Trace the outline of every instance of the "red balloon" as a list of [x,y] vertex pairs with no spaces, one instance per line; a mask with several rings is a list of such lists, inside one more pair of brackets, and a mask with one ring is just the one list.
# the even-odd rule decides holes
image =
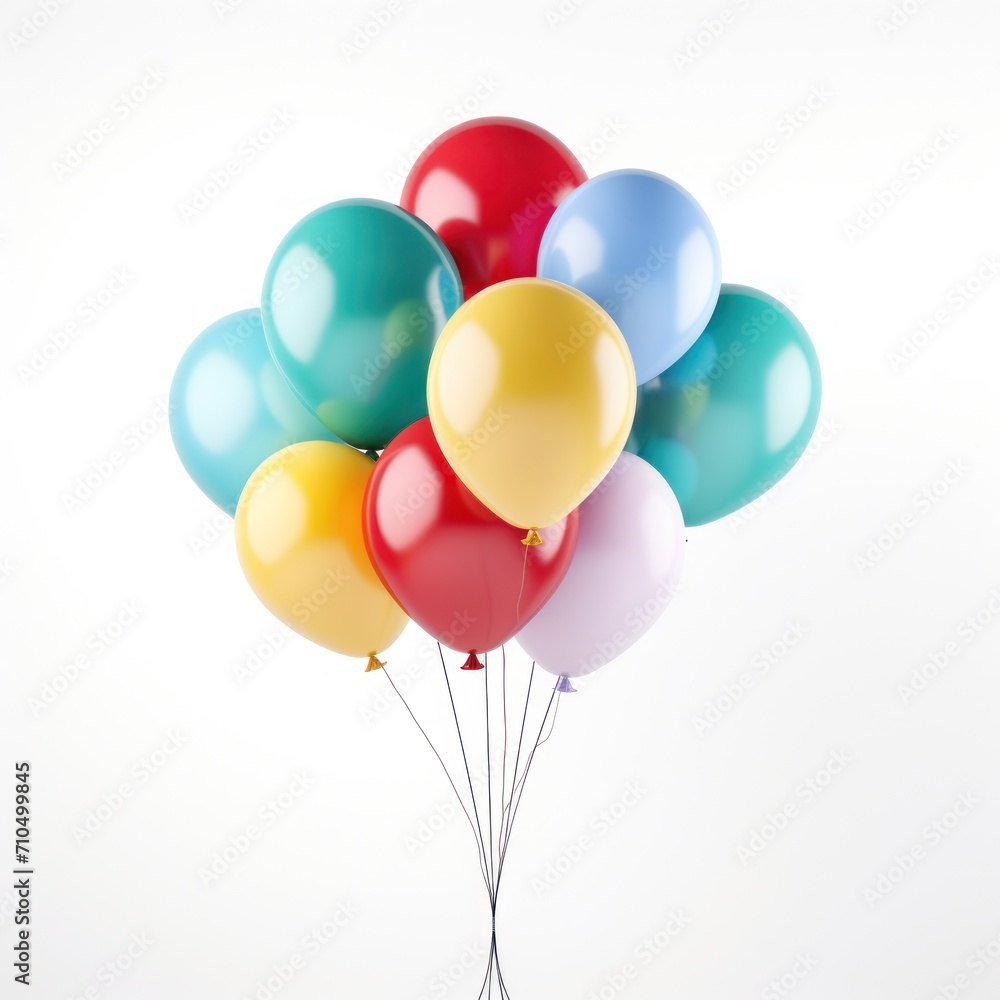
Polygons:
[[560,202],[588,178],[583,168],[567,147],[544,129],[514,118],[483,118],[463,123],[439,136],[420,156],[407,177],[399,204],[432,227],[452,253],[463,279],[466,299],[486,287],[504,280],[536,275],[538,251],[545,227]]
[[448,465],[434,437],[428,417],[409,426],[385,447],[369,480],[363,506],[363,529],[367,551],[381,580],[399,604],[431,636],[452,649],[471,653],[467,668],[480,667],[475,654],[489,651],[510,640],[542,607],[565,576],[575,548],[578,530],[578,512],[542,531],[543,545],[522,546],[523,530],[498,518],[467,489]]

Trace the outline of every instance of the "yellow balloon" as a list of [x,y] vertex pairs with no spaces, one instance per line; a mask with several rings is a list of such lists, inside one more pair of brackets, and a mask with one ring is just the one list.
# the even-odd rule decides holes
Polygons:
[[433,430],[446,459],[468,488],[500,518],[530,530],[553,524],[574,510],[609,472],[625,445],[634,417],[637,387],[634,367],[626,341],[611,317],[593,300],[570,286],[539,278],[514,279],[488,287],[459,308],[446,325],[433,352],[428,373],[428,407]]
[[381,583],[368,557],[361,528],[364,492],[375,462],[347,445],[326,441],[312,441],[293,445],[274,454],[259,466],[242,491],[235,518],[237,551],[244,574],[261,602],[294,631],[332,650],[350,656],[369,656],[369,670],[381,665],[374,655],[388,647],[401,633],[409,619]]

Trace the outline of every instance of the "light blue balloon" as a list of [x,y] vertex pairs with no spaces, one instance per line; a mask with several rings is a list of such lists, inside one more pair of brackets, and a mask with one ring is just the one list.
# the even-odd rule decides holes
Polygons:
[[299,399],[273,361],[266,342],[259,309],[248,309],[226,316],[203,331],[183,354],[170,388],[170,428],[176,451],[189,474],[202,491],[228,514],[233,515],[243,487],[257,466],[272,454],[293,443],[311,440],[339,441]]
[[620,170],[597,176],[577,188],[560,204],[545,230],[538,257],[538,275],[573,286],[601,304],[617,322],[631,350],[639,385],[666,370],[692,346],[706,327],[718,299],[721,280],[721,257],[716,234],[704,210],[686,190],[660,174],[639,170]]

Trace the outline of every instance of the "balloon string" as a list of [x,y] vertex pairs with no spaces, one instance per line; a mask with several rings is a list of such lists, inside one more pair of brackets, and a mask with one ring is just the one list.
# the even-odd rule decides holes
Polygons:
[[495,949],[491,946],[487,968],[481,989],[478,995],[478,1000],[482,1000],[487,989],[488,985],[491,981]]
[[[492,760],[493,724],[490,702],[488,655],[484,654],[486,729],[489,855],[487,860],[486,840],[459,716],[442,649],[438,642],[439,653],[472,801],[472,813],[458,790],[458,786],[442,756],[387,669],[382,667],[387,680],[438,761],[465,816],[476,842],[480,871],[487,889],[491,911],[491,939],[488,963],[479,996],[492,1000],[495,985],[499,1000],[510,1000],[510,994],[502,971],[498,948],[496,919],[499,888],[514,820],[519,810],[527,778],[538,750],[553,734],[559,706],[558,692],[553,690],[531,751],[525,744],[527,720],[533,693],[537,665],[533,662],[527,686],[516,755],[508,795],[506,774],[510,739],[507,704],[506,647],[502,646],[502,696],[503,752],[499,792],[500,814],[498,827],[495,822],[493,784],[498,773]],[[522,772],[521,759],[526,755]]]
[[520,606],[525,586],[526,576],[526,569],[529,551],[529,547],[525,545],[520,587],[516,604],[515,615],[516,624],[520,625]]
[[[494,775],[492,751],[489,677],[488,666],[488,654],[484,654],[484,673],[486,704],[486,741],[489,805],[490,862],[493,881],[493,894],[491,910],[491,945],[492,965],[495,967],[498,991],[502,1000],[509,997],[502,975],[497,942],[496,917],[498,900],[497,895],[497,879],[494,875],[494,856],[499,864],[499,834],[494,840],[494,826],[493,789]],[[501,784],[499,800],[503,804],[506,782],[505,778],[507,745],[506,718],[506,656],[505,647],[501,646],[503,661],[502,683],[503,687],[504,755],[501,773]],[[488,967],[487,997],[491,997],[493,984]]]
[[526,763],[516,803],[511,811],[508,826],[507,839],[502,849],[494,892],[498,890],[513,826],[524,792],[527,778],[539,747],[543,744],[542,735],[554,702],[558,705],[558,701],[562,694],[553,688],[535,743]]
[[510,1000],[510,996],[505,983],[501,970],[498,955],[496,964],[497,968],[497,976],[502,998],[503,996],[506,1000]]
[[499,793],[500,813],[498,827],[495,822],[493,785],[497,773],[492,761],[493,721],[491,717],[488,656],[484,654],[488,813],[489,854],[487,858],[485,836],[458,711],[442,648],[438,642],[438,649],[472,802],[472,813],[468,808],[443,758],[388,671],[382,668],[386,678],[437,759],[468,822],[477,846],[480,871],[487,889],[491,911],[491,940],[487,967],[478,1000],[491,1000],[495,984],[499,1000],[510,1000],[510,994],[502,972],[497,941],[497,905],[501,881],[513,827],[537,752],[553,736],[562,694],[553,689],[530,751],[525,741],[528,715],[534,691],[537,664],[533,662],[526,689],[520,730],[508,796],[506,775],[510,736],[507,714],[506,649],[502,646],[502,695],[503,751]]
[[[555,709],[553,713],[553,717],[548,732],[545,736],[537,745],[535,749],[537,751],[543,745],[550,740],[553,734],[562,698],[557,696],[555,703]],[[557,695],[563,693],[556,689]],[[522,776],[522,785],[524,780]]]
[[485,996],[488,1000],[492,997],[493,973],[495,968],[501,1000],[511,1000],[502,976],[496,942],[495,934],[492,939],[487,970],[481,989],[478,995],[479,1000]]
[[[485,844],[482,824],[480,818],[466,751],[453,694],[445,663],[441,643],[437,642],[443,672],[446,683],[462,754],[479,835],[479,842],[484,868],[487,868]],[[488,882],[488,890],[491,906],[495,908],[495,897],[492,884]]]
[[383,666],[382,671],[439,762],[452,789],[468,821],[477,845],[477,855],[479,855],[479,864],[488,892],[492,891],[485,867],[482,862],[481,843],[471,816],[461,796],[458,791],[457,786],[442,757],[424,728],[417,719],[415,715],[392,678],[387,668]]
[[[502,698],[504,735],[501,782],[501,807],[506,799],[506,771],[508,748],[507,692],[506,677],[506,654],[505,645],[501,645],[502,657]],[[502,836],[504,813],[502,808],[500,820],[501,830],[498,836],[498,849],[499,847],[499,836]]]
[[[485,668],[487,765],[490,794],[490,824],[491,870],[492,875],[494,854],[499,866],[499,859],[505,810],[501,809],[500,826],[494,838],[492,785],[494,780],[489,699],[488,657],[484,656]],[[496,919],[498,902],[497,886],[499,872],[497,871],[493,883],[492,924],[491,931],[491,961],[487,971],[487,999],[492,997],[493,982],[491,976],[491,968],[495,968],[497,987],[501,1000],[509,1000],[509,994],[502,973],[497,941]],[[503,749],[500,777],[499,801],[502,806],[506,797],[506,780],[508,740],[506,676],[506,648],[501,644],[502,662],[502,673],[501,678],[502,692]]]
[[[503,747],[502,764],[499,770],[494,767],[493,754],[493,726],[488,655],[484,654],[485,707],[486,711],[486,741],[489,813],[490,869],[492,883],[490,952],[486,973],[479,996],[491,1000],[495,984],[500,1000],[510,1000],[510,995],[502,972],[497,939],[497,915],[500,853],[504,834],[504,825],[507,811],[503,806],[508,794],[506,777],[509,736],[507,713],[506,648],[501,645],[502,671],[501,677],[502,697]],[[501,804],[499,827],[495,825],[494,806],[495,799]],[[498,775],[500,779],[499,795],[494,795],[493,785]],[[531,686],[530,681],[525,702],[530,698]],[[525,725],[522,724],[522,745]],[[511,795],[515,787],[512,782]]]
[[[501,645],[502,659],[502,670],[503,722],[504,732],[500,798],[502,807],[506,792],[506,770],[508,746],[507,696],[506,677],[506,652],[505,645]],[[497,976],[502,995],[510,998],[501,971],[499,959],[499,954],[497,954]],[[494,913],[493,930],[494,945],[496,940],[496,922]],[[498,882],[494,882],[494,896],[498,900]],[[499,857],[500,844],[498,832],[497,852]],[[503,823],[503,812],[501,808],[501,828]]]
[[493,920],[495,925],[496,896],[495,889],[494,848],[493,825],[493,804],[492,787],[493,783],[491,751],[490,726],[488,653],[484,653],[484,675],[486,722],[486,746],[488,805],[489,817],[488,822],[489,832],[490,856],[489,863],[491,884],[493,885],[492,900]]
[[[561,698],[557,698],[555,705],[555,709],[548,733],[540,741],[532,751],[532,755],[551,738],[554,732],[555,724],[558,714]],[[521,776],[516,786],[512,791],[511,799],[518,788],[522,788],[524,783],[526,773]]]
[[506,805],[503,812],[506,817],[506,830],[502,832],[501,839],[505,842],[509,835],[509,810],[513,797],[526,728],[526,722],[536,668],[537,663],[533,662],[529,678],[519,739],[512,781],[512,789],[511,796]]

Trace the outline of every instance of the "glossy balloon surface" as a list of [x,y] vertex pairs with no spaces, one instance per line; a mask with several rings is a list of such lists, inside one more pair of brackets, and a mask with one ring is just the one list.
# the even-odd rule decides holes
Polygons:
[[566,574],[575,547],[578,516],[573,511],[566,519],[542,530],[543,544],[534,546],[521,545],[522,530],[498,518],[465,487],[445,461],[426,417],[405,430],[386,447],[375,467],[366,494],[364,517],[365,540],[373,563],[384,584],[410,616],[436,640],[455,650],[483,653],[506,643],[543,606]]
[[408,173],[400,204],[429,224],[437,232],[456,260],[468,297],[490,285],[512,278],[535,276],[538,250],[547,223],[562,200],[587,178],[582,166],[561,142],[537,125],[511,118],[484,118],[462,123],[439,137],[429,146]]
[[326,205],[300,221],[282,241],[267,270],[262,296],[262,314],[267,340],[275,361],[308,407],[339,437],[360,449],[380,448],[406,426],[426,414],[426,374],[432,348],[445,323],[461,301],[460,280],[453,260],[436,235],[422,222],[395,205],[358,198]]
[[362,509],[365,490],[374,465],[371,459],[347,445],[327,442],[309,442],[288,447],[264,462],[252,476],[241,497],[236,516],[236,543],[240,563],[246,578],[262,603],[291,629],[321,645],[348,656],[370,656],[387,648],[401,634],[408,618],[382,584],[368,556],[362,533]]
[[624,446],[633,419],[636,389],[631,358],[622,335],[607,313],[580,292],[554,282],[526,277],[487,288],[463,306],[449,322],[434,351],[428,378],[428,404],[435,436],[448,463],[473,493],[500,518],[522,528],[537,528],[555,523],[575,509],[608,472]]
[[259,310],[247,309],[224,317],[204,330],[185,352],[177,368],[170,390],[170,431],[180,459],[198,487],[225,512],[233,516],[241,492],[254,470],[270,455],[291,444],[308,440],[338,440],[300,400],[274,363],[266,343]]
[[685,538],[681,511],[668,485],[655,469],[628,452],[620,457],[606,478],[581,506],[577,546],[567,575],[545,606],[518,634],[517,643],[544,669],[559,676],[580,677],[604,666],[637,641],[662,616],[678,587],[684,559]]
[[574,286],[598,302],[619,325],[631,351],[639,383],[650,380],[679,358],[704,330],[718,297],[721,279],[721,256],[715,232],[703,209],[683,187],[658,174],[637,170],[620,170],[595,177],[567,197],[549,221],[539,252],[538,275]]
[[821,397],[821,379],[818,358],[807,332],[789,309],[770,295],[747,286],[723,284],[718,304],[707,328],[689,352],[659,377],[639,387],[639,405],[628,448],[656,467],[674,489],[688,525],[698,525],[726,516],[765,493],[789,471],[805,449],[817,424]]

